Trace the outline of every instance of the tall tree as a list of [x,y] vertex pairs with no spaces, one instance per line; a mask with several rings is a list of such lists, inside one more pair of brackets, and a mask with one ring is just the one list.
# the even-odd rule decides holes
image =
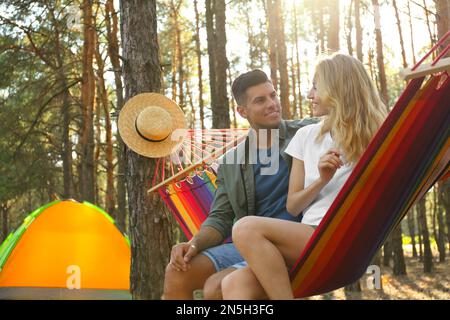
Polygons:
[[407,215],[407,219],[409,234],[411,238],[412,252],[412,254],[414,258],[418,257],[416,246],[416,236],[415,223],[414,216],[415,212],[414,208],[415,207],[411,208]]
[[[302,103],[301,84],[301,74],[299,46],[299,38],[298,27],[297,8],[295,0],[293,3],[294,26],[294,36],[295,50],[295,54],[296,62],[295,60],[296,70],[296,85],[293,85],[293,90],[295,91],[297,86],[298,90],[298,104],[299,116],[301,120],[303,117]],[[296,113],[297,112],[294,112],[294,117]],[[297,108],[297,106],[294,107]]]
[[328,39],[327,44],[329,50],[333,52],[339,51],[340,47],[339,41],[340,21],[340,15],[339,0],[330,0],[328,1],[330,16],[329,14],[329,18]]
[[54,50],[56,61],[56,70],[58,81],[63,89],[62,97],[61,112],[63,116],[62,139],[62,147],[63,173],[63,198],[71,198],[75,196],[73,189],[73,171],[72,166],[73,162],[72,155],[72,142],[70,138],[70,126],[72,117],[70,107],[70,93],[68,83],[66,67],[64,59],[64,53],[63,46],[61,42],[61,33],[65,30],[61,30],[61,23],[55,18],[54,8],[50,6],[49,9],[50,16],[54,30],[55,42]]
[[[114,175],[113,150],[112,125],[110,113],[110,103],[104,77],[105,65],[100,49],[100,41],[96,41],[96,49],[95,54],[97,66],[97,79],[98,95],[100,102],[97,106],[99,116],[101,113],[101,109],[103,109],[105,128],[104,126],[105,138],[106,138],[105,142],[106,182],[106,190],[105,205],[106,211],[116,219],[117,219],[116,210],[116,201],[114,181],[115,177]],[[100,134],[100,130],[98,130],[97,134]]]
[[356,51],[358,60],[363,61],[362,40],[362,30],[360,16],[361,18],[361,13],[360,8],[361,10],[361,0],[355,0],[355,23],[356,43]]
[[414,42],[414,36],[412,20],[410,5],[410,1],[407,1],[408,18],[410,33],[410,41],[411,49],[412,59],[414,66],[416,63],[415,53]]
[[82,109],[82,125],[80,145],[81,153],[80,176],[80,188],[82,200],[88,201],[94,203],[95,197],[94,146],[94,116],[95,82],[93,66],[93,62],[95,46],[95,36],[94,19],[92,7],[92,1],[87,0],[83,0],[83,35],[84,37],[82,61],[83,70],[82,75],[82,89],[81,93]]
[[277,39],[276,20],[276,12],[274,7],[273,0],[267,0],[266,9],[267,19],[269,50],[270,74],[271,80],[275,89],[278,90],[278,70],[277,49],[277,42],[276,37]]
[[216,24],[215,28],[216,38],[216,46],[217,50],[216,55],[216,76],[217,92],[216,90],[217,98],[217,105],[213,107],[213,128],[230,128],[230,112],[228,95],[227,90],[227,70],[229,65],[226,53],[226,7],[225,0],[215,0],[215,20]]
[[226,9],[225,0],[205,0],[206,10],[206,21],[209,61],[211,104],[213,119],[213,128],[230,128],[229,104],[227,90],[227,76],[228,60],[226,54],[226,30],[225,26],[226,16]]
[[393,271],[394,275],[406,275],[406,267],[403,248],[402,233],[401,223],[398,226],[394,228],[391,242],[393,254]]
[[[122,79],[122,73],[119,55],[118,26],[118,20],[117,13],[115,10],[113,0],[107,0],[105,4],[105,22],[107,31],[108,53],[114,73],[114,78],[116,98],[116,107],[115,105],[116,115],[120,111],[124,103]],[[117,205],[116,219],[118,227],[122,232],[126,232],[127,203],[126,205],[126,184],[125,177],[126,163],[125,146],[121,137],[117,132],[116,136],[117,146],[116,150],[117,166],[118,167],[116,180],[117,188]]]
[[195,46],[197,59],[198,79],[198,92],[199,110],[201,129],[205,129],[204,116],[205,118],[204,111],[203,88],[203,83],[202,76],[203,72],[201,60],[202,54],[200,43],[200,20],[198,8],[198,0],[194,0],[195,20],[195,31],[196,29],[194,40],[195,38]]
[[424,273],[431,273],[433,270],[433,258],[431,248],[430,239],[426,214],[426,198],[425,196],[419,201],[418,206],[418,215],[421,226],[421,232],[423,236],[423,242],[424,248],[423,257]]
[[[434,0],[436,8],[436,22],[437,26],[438,38],[442,38],[447,31],[450,30],[450,1],[448,0]],[[444,56],[448,57],[450,56],[450,52],[449,52]]]
[[404,45],[403,36],[402,32],[401,23],[399,15],[399,11],[398,9],[396,0],[393,0],[393,6],[394,8],[397,25],[399,36],[400,41],[401,51],[403,66],[405,68],[407,68],[406,55]]
[[[171,250],[170,229],[160,198],[156,194],[147,195],[148,182],[152,180],[151,174],[154,170],[156,164],[154,160],[145,158],[127,149],[127,182],[129,203],[130,231],[130,237],[132,249],[131,274],[131,292],[134,299],[160,299],[162,292],[165,266],[167,265]],[[130,0],[121,2],[121,17],[122,45],[124,64],[123,74],[126,100],[140,93],[147,92],[159,92],[161,88],[161,68],[159,58],[159,49],[157,31],[156,0],[150,0],[146,1]]]
[[377,62],[379,78],[380,90],[381,96],[386,104],[389,105],[389,99],[387,87],[387,83],[384,63],[383,44],[382,36],[381,31],[380,14],[380,10],[378,0],[372,0],[372,2],[375,14],[374,13],[375,23],[376,49],[377,51]]
[[289,79],[287,57],[286,39],[285,34],[284,20],[281,2],[281,0],[275,0],[276,22],[277,36],[276,40],[277,50],[278,65],[280,77],[280,101],[282,109],[282,115],[284,119],[291,119],[291,113],[289,95]]

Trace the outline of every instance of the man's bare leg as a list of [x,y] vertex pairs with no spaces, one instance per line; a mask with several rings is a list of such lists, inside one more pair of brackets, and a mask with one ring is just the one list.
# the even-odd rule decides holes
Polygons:
[[204,287],[205,281],[216,272],[215,268],[211,260],[206,256],[202,254],[197,254],[189,263],[190,266],[187,271],[176,271],[170,263],[166,268],[164,286],[164,293],[163,298],[167,300],[193,300],[193,291]]
[[206,281],[203,290],[203,296],[205,300],[221,300],[223,299],[222,294],[222,289],[221,284],[223,279],[236,270],[236,269],[231,267],[220,271],[210,276]]

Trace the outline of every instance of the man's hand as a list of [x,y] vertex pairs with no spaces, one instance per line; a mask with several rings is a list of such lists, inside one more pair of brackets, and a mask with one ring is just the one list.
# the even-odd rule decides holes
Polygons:
[[190,266],[189,261],[198,254],[197,246],[191,242],[183,242],[185,243],[180,243],[172,247],[170,263],[175,270],[180,271],[187,271]]

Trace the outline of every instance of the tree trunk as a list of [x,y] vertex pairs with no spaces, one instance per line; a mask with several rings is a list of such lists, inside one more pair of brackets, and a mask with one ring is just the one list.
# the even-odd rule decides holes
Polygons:
[[424,272],[429,273],[433,272],[433,259],[429,235],[426,214],[426,197],[424,196],[419,202],[418,208],[419,218],[421,225],[421,229],[423,237],[424,251],[423,261],[424,267]]
[[439,182],[439,189],[440,191],[439,196],[440,202],[442,206],[445,213],[445,222],[447,229],[447,239],[449,247],[449,251],[450,249],[450,180],[448,179],[444,181]]
[[[296,77],[294,63],[294,59],[292,58],[290,60],[291,64],[290,62],[291,69],[290,67],[291,79],[291,83],[293,99],[292,109],[292,113],[291,114],[293,119],[295,119],[297,116],[297,107],[298,103],[297,101],[296,82]],[[294,47],[292,47],[292,57],[294,56]]]
[[95,183],[94,166],[94,129],[93,116],[95,93],[95,83],[93,67],[93,62],[95,43],[95,38],[94,19],[92,9],[92,2],[88,0],[83,0],[84,28],[83,58],[82,59],[83,66],[82,77],[82,90],[81,94],[82,108],[81,149],[81,157],[80,188],[82,200],[88,201],[94,203],[95,201],[95,192],[94,187]]
[[217,104],[217,91],[216,68],[216,38],[214,24],[214,8],[215,0],[205,0],[206,32],[207,30],[207,46],[209,62],[209,74],[210,96],[210,100],[212,111]]
[[100,195],[101,184],[102,182],[99,166],[101,165],[100,160],[100,154],[102,150],[101,131],[100,125],[101,113],[101,99],[99,85],[97,82],[96,87],[95,105],[94,108],[95,116],[94,120],[95,128],[94,133],[95,139],[94,147],[95,145],[94,154],[94,178],[95,202],[99,207],[104,207]]
[[267,14],[268,30],[269,52],[270,70],[270,74],[271,80],[275,89],[278,90],[278,77],[277,72],[278,68],[277,49],[277,42],[276,19],[276,15],[275,4],[272,2],[275,0],[267,0]]
[[362,63],[363,61],[362,40],[362,30],[360,16],[360,8],[361,0],[355,0],[355,23],[356,43],[356,50],[358,61],[359,59]]
[[8,214],[9,208],[7,204],[6,203],[2,203],[1,205],[2,213],[2,234],[0,240],[0,245],[1,245],[8,235],[9,230],[8,229]]
[[[302,103],[301,84],[301,73],[300,60],[299,56],[300,56],[299,50],[298,31],[297,10],[295,0],[293,3],[294,25],[295,46],[296,64],[296,76],[297,80],[298,96],[298,102],[299,118],[302,119],[303,117]],[[295,90],[295,86],[293,86],[293,90]]]
[[353,293],[362,292],[362,290],[360,280],[357,280],[357,281],[344,287],[345,294],[346,293]]
[[202,73],[203,73],[201,61],[202,53],[201,55],[200,38],[200,28],[199,23],[200,21],[198,9],[198,0],[194,0],[194,4],[196,24],[195,43],[197,60],[198,76],[199,98],[198,96],[199,104],[199,111],[200,117],[201,129],[205,129],[204,120],[204,111],[203,90]]
[[319,25],[319,34],[320,48],[320,52],[324,54],[326,53],[325,46],[325,33],[324,14],[324,6],[323,1],[325,0],[320,0],[318,3],[319,9],[318,13]]
[[[435,41],[436,40],[432,30],[432,28],[429,15],[430,15],[430,11],[428,10],[427,5],[425,0],[423,0],[423,6],[426,20],[426,24],[431,44],[434,45]],[[433,51],[432,56],[433,60],[436,56],[436,52],[434,51]]]
[[[128,169],[126,177],[129,199],[130,235],[132,249],[131,274],[131,292],[134,299],[159,299],[162,293],[165,268],[169,260],[171,249],[171,241],[170,226],[166,217],[167,212],[160,198],[156,194],[148,195],[147,191],[156,165],[155,160],[142,157],[126,148]],[[145,92],[159,92],[161,87],[161,68],[159,58],[159,49],[157,35],[156,1],[152,0],[145,1],[130,0],[121,2],[122,44],[124,63],[124,72],[125,96],[127,100],[137,94]]]
[[217,105],[212,105],[213,121],[213,128],[230,128],[230,116],[229,103],[227,91],[227,76],[228,60],[226,54],[226,11],[225,0],[215,0],[215,24],[216,46],[216,59],[215,63],[216,73],[216,83]]
[[276,39],[277,53],[278,65],[280,77],[280,102],[282,109],[282,117],[285,119],[291,119],[290,105],[289,96],[289,78],[287,62],[287,54],[284,25],[284,21],[282,9],[281,4],[281,0],[275,0],[276,24],[276,29],[277,35]]
[[393,271],[394,275],[406,275],[406,267],[403,249],[402,242],[402,232],[401,223],[399,223],[397,227],[393,230],[393,234],[391,243],[393,252]]
[[72,153],[72,143],[70,139],[70,124],[71,120],[70,103],[70,94],[64,63],[64,58],[61,51],[61,46],[59,25],[54,15],[54,11],[50,10],[52,20],[53,28],[55,32],[55,55],[57,63],[56,65],[58,82],[63,90],[62,97],[61,113],[63,117],[62,126],[62,149],[61,156],[63,164],[63,193],[62,197],[65,199],[69,199],[74,197],[73,188]]
[[410,40],[411,50],[413,65],[417,64],[416,63],[415,53],[414,42],[414,34],[413,29],[411,12],[410,7],[410,1],[407,1],[408,19],[409,23],[410,35]]
[[417,202],[416,207],[416,220],[418,228],[418,232],[419,250],[419,260],[422,261],[423,261],[423,255],[424,257],[423,250],[423,242],[422,229],[422,225],[420,220],[419,205]]
[[[442,38],[447,31],[450,30],[450,1],[448,0],[434,0],[436,8],[436,20],[438,35],[438,39]],[[450,57],[450,52],[449,52],[443,56],[445,57]]]
[[347,21],[347,29],[346,36],[348,53],[353,56],[353,50],[352,35],[353,27],[352,18],[353,0],[351,0],[348,10]]
[[406,55],[405,51],[403,38],[401,26],[401,23],[397,6],[396,0],[393,0],[393,5],[395,13],[399,35],[401,50],[403,65],[404,68],[407,68]]
[[328,34],[328,48],[331,52],[335,52],[339,51],[340,47],[339,40],[340,20],[339,11],[340,13],[339,6],[339,0],[330,0],[328,4],[329,4],[329,9],[330,15]]
[[190,87],[189,81],[186,81],[186,93],[190,108],[190,113],[191,111],[189,122],[189,128],[194,129],[195,127],[196,117],[196,113],[193,101],[193,99]]
[[414,208],[415,207],[411,208],[407,215],[407,219],[409,232],[411,238],[412,252],[412,256],[415,258],[419,257],[418,256],[416,247],[415,232],[415,225],[414,216],[415,212]]
[[171,0],[170,4],[171,8],[171,16],[173,25],[175,30],[174,45],[174,54],[175,58],[173,61],[173,67],[174,73],[178,73],[178,80],[174,74],[172,86],[174,87],[178,84],[178,100],[175,100],[175,93],[173,97],[175,101],[178,101],[179,106],[184,110],[185,103],[183,85],[185,80],[184,78],[184,74],[183,55],[181,39],[181,29],[179,19],[179,14],[182,0],[178,0],[176,3],[172,0]]
[[383,246],[383,265],[387,267],[390,267],[390,263],[392,256],[393,251],[392,250],[392,235],[390,235],[385,242]]
[[116,221],[117,217],[115,207],[116,207],[115,200],[114,174],[113,151],[112,128],[108,95],[106,88],[104,77],[104,62],[100,52],[99,42],[97,41],[95,57],[96,55],[97,69],[98,91],[101,104],[96,105],[98,109],[101,106],[104,112],[104,117],[105,125],[104,129],[106,138],[105,145],[106,175],[106,189],[105,204],[104,208]]
[[383,99],[385,104],[389,107],[389,98],[388,94],[386,77],[384,63],[383,44],[381,30],[380,17],[378,0],[372,0],[373,5],[375,13],[375,32],[376,36],[377,56],[377,63],[379,74],[379,80],[381,92],[381,96]]
[[[446,258],[446,250],[445,227],[444,218],[445,204],[444,193],[443,189],[444,185],[441,181],[435,186],[436,190],[435,193],[438,193],[438,197],[436,207],[437,205],[437,213],[438,231],[438,235],[436,239],[438,247],[439,253],[439,261],[444,262]],[[447,235],[450,231],[450,228],[447,233]]]
[[[120,111],[124,103],[122,79],[122,72],[119,57],[118,26],[118,17],[113,4],[113,0],[107,0],[105,5],[107,34],[108,42],[108,53],[114,72],[116,99],[116,115]],[[117,132],[116,137],[117,145],[116,154],[118,166],[116,182],[117,184],[117,202],[116,223],[118,227],[122,232],[126,232],[127,203],[126,200],[126,186],[125,175],[126,161],[125,146],[121,137]]]
[[[233,128],[237,128],[237,120],[236,105],[234,99],[231,99],[231,106],[233,117]],[[232,80],[230,66],[227,70],[228,76],[229,85],[231,88],[232,84]]]

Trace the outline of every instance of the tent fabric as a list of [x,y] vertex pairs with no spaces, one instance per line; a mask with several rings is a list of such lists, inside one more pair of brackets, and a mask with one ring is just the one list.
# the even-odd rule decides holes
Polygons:
[[38,209],[29,215],[18,229],[7,238],[0,248],[0,292],[4,292],[22,288],[49,289],[61,288],[68,289],[73,283],[79,283],[80,289],[105,290],[129,290],[131,251],[129,242],[114,224],[114,220],[103,210],[87,202],[69,201],[56,201]]
[[448,171],[450,158],[450,142],[449,138],[450,126],[450,78],[444,73],[433,77],[424,83],[424,77],[411,81],[368,147],[307,245],[291,273],[293,290],[296,297],[304,297],[325,293],[354,282],[364,274],[374,255],[391,231],[401,220],[416,200],[420,199],[435,182]]

